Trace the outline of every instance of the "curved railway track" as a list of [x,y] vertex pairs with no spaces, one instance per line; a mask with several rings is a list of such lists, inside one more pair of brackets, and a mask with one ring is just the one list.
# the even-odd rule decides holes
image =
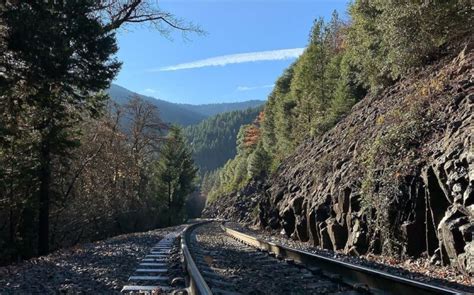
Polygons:
[[182,245],[185,264],[189,276],[190,294],[224,294],[228,295],[245,294],[422,294],[462,294],[462,292],[447,288],[428,284],[399,277],[383,272],[294,249],[259,239],[226,227],[215,221],[209,221],[191,225],[185,232],[182,241]]

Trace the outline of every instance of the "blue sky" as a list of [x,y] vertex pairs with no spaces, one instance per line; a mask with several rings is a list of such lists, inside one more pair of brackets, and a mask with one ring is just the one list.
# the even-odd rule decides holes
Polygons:
[[347,1],[342,0],[161,0],[159,7],[196,24],[206,31],[206,35],[190,35],[184,39],[179,32],[171,35],[171,40],[163,37],[158,32],[143,26],[130,27],[118,33],[118,59],[123,62],[122,69],[114,82],[133,91],[173,102],[195,104],[242,101],[253,99],[265,99],[270,92],[273,84],[287,66],[291,64],[306,45],[313,20],[319,16],[329,19],[334,8],[345,18]]

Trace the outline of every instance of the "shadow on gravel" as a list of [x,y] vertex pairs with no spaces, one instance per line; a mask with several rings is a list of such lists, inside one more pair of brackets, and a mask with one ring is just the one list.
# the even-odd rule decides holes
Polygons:
[[74,294],[80,293],[91,294],[118,294],[130,275],[136,268],[141,258],[163,237],[163,233],[153,232],[147,233],[131,234],[93,243],[89,243],[62,250],[57,251],[47,256],[33,259],[14,265],[0,267],[0,294],[59,294],[63,293]]
[[41,262],[38,264],[32,265],[27,269],[14,273],[9,274],[10,278],[3,277],[0,281],[0,294],[51,294],[66,293],[89,292],[99,292],[110,293],[119,292],[120,290],[114,291],[112,287],[97,279],[93,272],[79,272],[68,266],[59,266],[52,262]]
[[[199,239],[193,238],[192,242],[197,243],[202,254],[199,261],[215,268],[203,274],[213,279],[210,288],[217,288],[232,292],[235,291],[244,294],[334,294],[351,291],[350,287],[337,280],[332,280],[318,274],[313,274],[307,269],[268,256],[264,253],[245,246],[228,237],[222,232],[211,225],[206,233],[201,232],[201,228],[196,231],[196,235],[200,235]],[[192,253],[197,248],[193,246]],[[356,291],[350,294],[358,294]]]

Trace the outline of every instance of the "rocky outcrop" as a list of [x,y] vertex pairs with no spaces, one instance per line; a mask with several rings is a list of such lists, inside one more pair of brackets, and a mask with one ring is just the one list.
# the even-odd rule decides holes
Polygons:
[[474,78],[472,45],[468,45],[456,58],[442,61],[402,80],[378,94],[369,96],[355,105],[351,113],[323,136],[303,142],[294,154],[287,158],[266,182],[253,182],[242,191],[222,198],[205,208],[205,214],[242,221],[251,221],[264,228],[280,229],[289,237],[310,242],[316,246],[358,255],[370,252],[411,257],[429,254],[433,262],[455,265],[462,272],[474,274],[474,116]]
[[231,194],[222,196],[213,202],[211,206],[206,206],[201,214],[206,217],[216,217],[231,218],[236,221],[247,223],[252,222],[257,219],[258,207],[258,202],[261,200],[260,195],[266,188],[264,181],[257,179],[253,179],[243,190],[231,193]]

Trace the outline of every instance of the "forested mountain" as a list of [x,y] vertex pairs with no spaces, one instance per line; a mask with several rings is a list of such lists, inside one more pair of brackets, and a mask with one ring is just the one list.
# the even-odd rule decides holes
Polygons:
[[108,91],[108,93],[112,99],[114,101],[122,105],[126,103],[132,96],[137,95],[146,101],[156,106],[160,114],[162,120],[167,123],[174,123],[183,126],[187,126],[199,123],[206,118],[220,113],[238,110],[244,110],[253,107],[261,106],[265,101],[254,100],[232,103],[221,103],[197,105],[173,103],[152,97],[138,94],[116,84],[112,84]]
[[138,94],[118,85],[112,84],[110,88],[108,89],[108,93],[112,100],[120,104],[124,104],[133,96],[137,95],[146,101],[156,106],[162,120],[167,123],[173,123],[181,125],[186,126],[198,123],[207,117],[206,116],[190,109],[182,107],[178,104],[173,103],[151,97]]
[[353,104],[364,96],[367,90],[362,87],[354,78],[353,67],[350,62],[348,52],[345,48],[347,41],[342,38],[342,34],[347,31],[347,26],[335,12],[330,22],[326,23],[321,19],[316,20],[311,31],[308,46],[304,52],[295,63],[290,66],[276,82],[274,89],[269,96],[263,112],[254,123],[243,127],[239,134],[237,142],[237,156],[225,164],[218,174],[209,175],[218,179],[210,181],[214,184],[209,193],[209,200],[213,200],[221,194],[228,193],[244,186],[250,179],[273,172],[278,166],[299,144],[305,140],[322,134],[333,126],[350,111]]
[[236,143],[237,135],[241,126],[251,123],[256,117],[262,108],[247,108],[249,109],[222,113],[208,118],[196,125],[188,126],[184,131],[189,143],[191,144],[194,155],[194,158],[202,173],[213,170],[222,166],[230,159],[234,157],[236,153]]

